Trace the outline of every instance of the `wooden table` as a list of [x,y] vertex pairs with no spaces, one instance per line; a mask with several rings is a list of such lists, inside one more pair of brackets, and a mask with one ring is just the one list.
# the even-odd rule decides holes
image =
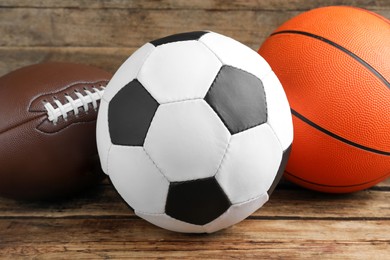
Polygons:
[[[267,204],[247,219],[231,228],[211,235],[193,235],[174,233],[155,227],[135,216],[119,198],[107,180],[97,187],[71,199],[57,202],[20,202],[0,198],[0,257],[6,259],[28,258],[65,259],[116,258],[211,258],[246,258],[265,259],[276,258],[363,259],[390,259],[390,179],[368,190],[346,195],[328,195],[302,189],[286,182],[281,183]],[[356,4],[390,18],[390,1],[361,0],[357,1],[294,0],[234,1],[197,1],[174,0],[150,1],[34,0],[0,0],[0,75],[27,64],[49,61],[68,61],[92,64],[113,72],[131,53],[145,42],[173,33],[203,29],[212,30],[232,37],[255,49],[281,23],[303,11],[330,3],[345,4]]]
[[204,259],[227,258],[285,259],[290,258],[349,259],[390,259],[390,178],[388,180],[368,190],[346,195],[328,195],[305,190],[288,183],[282,183],[276,190],[271,199],[266,205],[244,221],[228,229],[209,235],[195,235],[175,233],[158,228],[135,216],[122,201],[109,183],[105,182],[98,187],[70,200],[52,203],[23,203],[5,199],[0,199],[0,257],[14,259],[21,257],[33,257],[49,259],[132,258],[191,258]]

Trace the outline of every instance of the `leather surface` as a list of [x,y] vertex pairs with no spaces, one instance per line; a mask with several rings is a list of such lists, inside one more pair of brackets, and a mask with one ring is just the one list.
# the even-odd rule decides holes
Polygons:
[[[390,89],[379,79],[361,64],[345,53],[322,41],[302,35],[292,34],[278,34],[269,38],[262,47],[261,52],[269,61],[284,87],[292,108],[316,124],[339,136],[361,145],[383,151],[390,152],[390,140],[389,136],[390,128]],[[291,66],[284,66],[287,62]]]
[[[245,218],[268,200],[267,192],[273,183],[281,163],[283,147],[289,147],[292,140],[292,124],[289,106],[281,85],[264,59],[251,49],[230,38],[210,32],[201,36],[199,40],[189,40],[165,43],[156,47],[149,43],[140,48],[122,65],[108,85],[104,95],[98,118],[97,132],[99,152],[103,168],[110,177],[119,193],[138,215],[157,225],[171,230],[183,232],[213,232],[232,225]],[[239,132],[232,135],[224,124],[223,119],[204,99],[222,66],[226,65],[242,71],[249,76],[263,82],[266,104],[263,96],[257,98],[262,102],[262,108],[270,106],[270,117],[254,122],[247,120]],[[160,104],[152,119],[142,147],[112,144],[108,128],[109,116],[108,112],[110,104],[127,84],[136,78],[156,101]],[[229,114],[235,106],[247,110],[249,105],[244,102],[256,102],[256,97],[245,98],[248,91],[245,80],[227,87],[230,82],[228,78],[219,86],[231,88],[213,102],[218,106],[228,98],[233,99],[232,103],[226,105]],[[218,210],[222,204],[208,207],[202,201],[207,200],[206,191],[199,183],[218,174],[224,185],[217,181],[221,189],[230,201],[234,201],[226,211]],[[171,184],[177,182],[183,183],[190,182],[194,185],[188,198],[184,187],[179,194],[167,193],[167,182]],[[129,115],[144,109],[142,105],[122,113]],[[169,216],[161,210],[170,196]],[[245,112],[233,116],[234,120],[241,116],[247,116]],[[188,219],[188,212],[192,212],[195,219]],[[191,224],[185,221],[201,225]]]
[[371,153],[342,142],[334,138],[330,138],[322,132],[312,127],[294,116],[293,119],[296,139],[299,143],[293,143],[290,158],[286,170],[289,173],[285,176],[292,181],[296,180],[305,187],[321,191],[330,192],[351,192],[367,188],[387,178],[390,172],[390,163],[389,156]]
[[207,33],[206,31],[195,31],[191,32],[183,33],[171,35],[166,37],[149,42],[155,46],[157,46],[169,43],[175,42],[179,42],[193,40],[197,40],[203,35]]
[[42,106],[43,99],[49,102],[55,98],[65,103],[64,94],[67,93],[74,97],[72,91],[77,89],[82,93],[84,86],[88,89],[107,83],[111,76],[109,73],[93,67],[67,63],[49,63],[29,66],[10,73],[0,78],[0,194],[11,197],[26,199],[49,199],[59,196],[69,195],[95,183],[102,178],[100,171],[95,141],[95,127],[97,111],[90,107],[88,114],[79,109],[79,117],[75,116],[69,112],[67,122],[60,118],[57,125],[48,121],[47,115]]
[[217,33],[208,33],[202,36],[199,40],[202,43],[209,49],[213,52],[216,57],[220,60],[223,65],[228,65],[237,68],[241,69],[256,76],[261,80],[271,71],[271,68],[261,55],[255,55],[255,51],[237,41],[233,39]]
[[96,126],[97,145],[99,153],[99,156],[102,168],[105,173],[108,174],[107,168],[108,160],[107,160],[110,148],[112,144],[111,139],[109,135],[108,124],[108,104],[115,95],[126,85],[130,82],[135,79],[144,61],[155,48],[152,44],[148,43],[140,48],[136,51],[122,64],[108,84],[106,88],[102,99],[101,104],[103,104],[102,112],[99,112],[97,121]]
[[354,7],[344,6],[318,8],[309,12],[306,12],[295,18],[288,21],[278,28],[275,32],[294,29],[294,30],[303,31],[318,35],[335,42],[358,56],[375,68],[390,82],[390,64],[385,57],[389,57],[390,53],[390,21],[384,17],[369,11]]
[[128,84],[118,92],[118,95],[114,96],[109,105],[108,114],[109,131],[112,143],[119,145],[138,146],[142,146],[154,115],[159,105],[157,102],[141,84],[138,80],[135,79]]
[[[96,138],[99,157],[102,169],[104,173],[108,174],[108,169],[107,171],[108,163],[108,156],[112,145],[111,138],[109,134],[108,123],[108,104],[103,98],[100,103],[99,111],[97,120],[96,125]],[[106,123],[101,123],[104,122]]]
[[292,120],[292,116],[290,112],[290,106],[285,93],[281,84],[274,72],[271,72],[262,79],[264,89],[266,94],[268,119],[267,124],[271,126],[277,137],[282,146],[282,150],[286,150],[292,143],[294,134]]
[[281,84],[269,65],[261,55],[254,55],[254,51],[251,49],[235,40],[217,33],[209,33],[202,36],[199,41],[206,45],[218,58],[223,64],[237,68],[252,74],[259,78],[263,83],[267,104],[268,123],[275,132],[283,148],[286,149],[290,146],[293,139],[293,131],[291,114],[289,111],[290,107],[285,93]]
[[204,100],[192,100],[190,101],[180,102],[160,105],[156,113],[149,130],[144,144],[144,148],[168,180],[174,182],[191,180],[210,177],[216,174],[229,142],[230,134],[218,116]]
[[110,179],[123,199],[132,207],[141,212],[153,214],[164,213],[169,186],[169,182],[156,166],[154,162],[150,158],[143,147],[113,145],[110,151],[110,164],[108,165],[110,174]]
[[390,172],[390,57],[390,22],[385,18],[359,8],[341,6],[315,9],[304,13],[288,21],[278,28],[264,43],[258,51],[268,61],[280,80],[285,90],[294,114],[293,118],[295,139],[293,143],[291,155],[286,169],[288,178],[306,187],[317,190],[329,192],[353,192],[371,186],[389,176]]
[[222,215],[231,206],[231,202],[214,177],[181,182],[171,182],[170,184],[169,191],[166,203],[165,213],[174,218],[189,223],[199,225],[204,225],[212,221]]
[[135,79],[136,79],[139,72],[145,61],[149,56],[156,48],[150,43],[147,43],[137,50],[122,64],[116,72],[108,84],[103,96],[103,98],[106,102],[110,102],[113,97],[117,94],[117,92],[130,82]]
[[277,138],[271,128],[268,124],[263,124],[232,136],[226,154],[216,175],[216,178],[227,195],[233,204],[245,202],[267,192],[274,180],[281,162],[282,156],[282,148]]
[[231,226],[243,220],[248,216],[264,205],[268,200],[268,195],[265,193],[258,197],[248,201],[241,203],[232,205],[227,211],[214,220],[209,223],[205,225],[198,225],[187,223],[183,221],[178,220],[171,217],[166,214],[149,214],[141,212],[135,211],[135,214],[156,225],[169,230],[178,232],[191,233],[212,233],[217,231]]
[[265,93],[261,80],[255,76],[242,70],[229,66],[222,66],[208,92],[205,97],[205,100],[219,116],[232,135],[264,123],[267,122],[267,107]]
[[282,158],[280,163],[279,168],[276,175],[274,180],[267,192],[270,197],[283,176],[287,164],[291,153],[291,144],[283,153]]
[[142,67],[137,78],[141,83],[160,104],[198,98],[204,98],[222,64],[208,48],[198,41],[185,41],[183,42],[176,42],[159,46],[149,55]]

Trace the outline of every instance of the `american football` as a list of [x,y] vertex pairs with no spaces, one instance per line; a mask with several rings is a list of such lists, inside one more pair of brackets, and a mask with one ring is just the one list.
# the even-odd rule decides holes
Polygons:
[[104,88],[111,77],[110,73],[94,67],[69,63],[45,63],[24,67],[9,73],[0,78],[0,195],[12,198],[29,200],[36,199],[49,199],[71,195],[97,183],[104,176],[101,172],[95,141],[95,130],[97,111]]

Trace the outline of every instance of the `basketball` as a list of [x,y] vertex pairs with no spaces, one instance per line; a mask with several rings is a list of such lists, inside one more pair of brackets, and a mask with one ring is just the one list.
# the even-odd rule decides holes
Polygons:
[[368,188],[388,178],[390,173],[390,21],[384,17],[369,11],[353,7],[339,6],[333,6],[315,9],[301,14],[286,22],[270,35],[258,51],[261,56],[265,58],[281,82],[288,98],[293,116],[294,138],[291,154],[285,173],[287,179],[301,186],[318,191],[334,193],[348,193]]

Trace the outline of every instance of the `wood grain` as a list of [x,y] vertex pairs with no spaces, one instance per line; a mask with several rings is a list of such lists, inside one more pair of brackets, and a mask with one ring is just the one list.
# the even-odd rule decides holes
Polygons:
[[271,11],[260,12],[249,10],[229,10],[225,11],[217,10],[167,10],[163,12],[159,10],[104,9],[71,9],[3,8],[0,12],[0,35],[0,46],[73,46],[106,47],[110,46],[121,47],[138,47],[151,40],[175,33],[198,30],[212,30],[234,38],[254,48],[258,48],[262,40],[270,34],[277,26],[298,13],[294,11],[277,12]]
[[12,258],[65,259],[100,259],[139,258],[198,259],[202,258],[221,259],[233,258],[248,259],[300,259],[320,256],[327,259],[368,259],[374,256],[378,259],[388,259],[390,247],[390,218],[389,212],[390,178],[379,185],[370,189],[352,194],[342,195],[323,194],[302,189],[284,181],[280,184],[269,202],[246,220],[230,228],[211,235],[195,235],[175,233],[158,228],[137,217],[121,200],[109,182],[105,181],[98,187],[69,200],[50,202],[23,202],[4,199],[0,199],[0,255],[8,259]]
[[119,67],[137,48],[126,48],[104,47],[0,47],[0,76],[21,67],[33,64],[53,61],[72,62],[84,64],[93,65],[114,73]]
[[375,252],[375,259],[387,259],[390,244],[389,221],[348,221],[288,220],[284,221],[264,220],[246,220],[230,229],[210,235],[192,235],[176,233],[155,228],[143,220],[135,219],[107,219],[103,220],[93,219],[44,219],[22,220],[0,220],[0,233],[1,237],[0,254],[11,257],[24,256],[33,256],[50,259],[59,257],[96,258],[104,258],[157,257],[176,258],[191,257],[199,259],[208,258],[260,258],[268,259],[292,257],[299,258],[318,256],[329,259],[362,259],[368,255],[364,252]]
[[[287,19],[297,14],[299,12],[285,12],[281,14],[274,12],[197,10],[172,10],[165,12],[158,10],[106,9],[73,9],[61,8],[57,9],[35,8],[0,8],[0,54],[2,58],[0,62],[0,75],[3,75],[17,68],[31,64],[48,61],[64,61],[90,64],[114,72],[125,59],[135,50],[148,41],[168,35],[180,32],[204,29],[215,31],[235,38],[256,50],[264,39],[280,24]],[[249,22],[239,23],[235,21],[243,19]]]
[[267,10],[281,11],[290,10],[307,10],[321,6],[334,5],[352,5],[370,9],[390,9],[390,3],[386,0],[378,0],[374,1],[370,0],[319,0],[315,1],[309,0],[256,0],[252,1],[244,0],[234,0],[230,1],[212,0],[208,1],[202,0],[194,0],[190,1],[184,0],[137,1],[117,0],[102,0],[98,1],[92,0],[69,0],[65,1],[61,0],[0,0],[0,7],[25,7],[48,8],[72,8],[105,9],[155,9],[160,10],[181,9],[189,9],[193,10],[200,9],[225,10],[258,10],[262,11]]
[[[90,0],[78,1],[50,1],[46,0],[34,1],[14,1],[0,0],[0,54],[2,58],[0,62],[0,76],[19,67],[39,62],[52,61],[65,61],[90,64],[114,72],[122,61],[132,54],[134,50],[151,40],[175,33],[196,30],[212,30],[234,38],[256,50],[271,32],[288,19],[307,9],[318,7],[326,3],[311,1],[217,1],[95,1]],[[390,1],[376,1],[374,5],[371,1],[328,1],[327,4],[350,4],[364,7],[390,18]]]
[[[390,220],[390,192],[379,191],[374,189],[348,194],[333,195],[315,192],[297,188],[289,189],[282,188],[276,190],[268,203],[252,215],[250,218],[255,219],[300,219],[305,218],[326,220],[327,219],[360,220],[365,219]],[[5,219],[12,218],[67,218],[88,217],[93,218],[126,217],[134,217],[134,213],[126,205],[110,184],[104,184],[88,192],[73,199],[55,203],[45,202],[22,202],[11,200],[3,199],[0,204],[1,218]]]
[[[352,194],[336,195],[326,194],[305,190],[285,181],[280,184],[267,204],[244,221],[226,230],[210,235],[192,235],[175,233],[158,228],[139,218],[125,204],[108,181],[93,189],[66,200],[47,202],[24,202],[0,198],[0,259],[115,259],[119,258],[216,259],[301,259],[305,258],[336,259],[390,259],[390,178],[372,188]],[[115,73],[121,63],[145,42],[174,33],[203,29],[215,31],[234,38],[256,50],[268,35],[286,20],[304,11],[321,6],[332,5],[351,5],[365,8],[390,18],[390,0],[249,0],[234,0],[230,1],[214,0],[164,0],[138,1],[116,0],[0,0],[0,76],[22,66],[49,61],[66,61],[94,65]]]

